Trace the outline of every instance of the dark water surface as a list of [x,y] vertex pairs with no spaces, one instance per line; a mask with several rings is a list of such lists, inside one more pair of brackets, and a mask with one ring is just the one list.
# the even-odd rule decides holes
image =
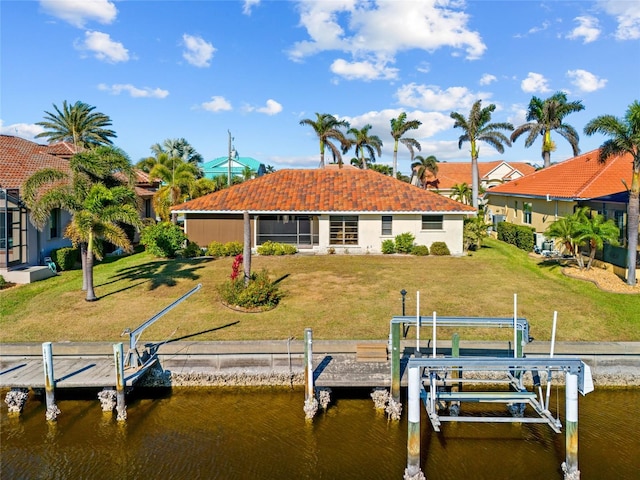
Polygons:
[[[311,423],[305,421],[303,412],[304,394],[302,389],[203,389],[177,390],[160,398],[129,398],[127,423],[119,424],[112,415],[102,413],[98,400],[58,400],[62,412],[56,424],[46,423],[44,405],[31,396],[21,417],[9,415],[3,401],[0,420],[1,479],[12,479],[401,479],[406,465],[407,422],[405,413],[401,422],[388,422],[385,415],[375,411],[367,392],[334,391],[334,403]],[[554,434],[547,425],[519,424],[445,424],[442,433],[434,433],[423,411],[422,418],[422,468],[429,480],[452,479],[562,479],[560,466],[564,459],[565,434]],[[640,479],[640,389],[599,389],[579,400],[579,466],[583,479]],[[560,418],[564,424],[564,393],[552,392],[552,412],[560,405]]]

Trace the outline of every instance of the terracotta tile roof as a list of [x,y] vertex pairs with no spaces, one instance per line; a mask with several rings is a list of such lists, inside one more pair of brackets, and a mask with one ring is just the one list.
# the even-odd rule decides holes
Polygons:
[[543,197],[549,195],[554,198],[583,199],[597,198],[626,190],[622,180],[631,185],[632,168],[633,160],[631,154],[611,158],[603,165],[598,160],[599,150],[594,150],[551,166],[507,183],[489,189],[487,193],[492,194],[535,196]]
[[53,155],[69,158],[83,149],[77,148],[72,144],[67,142],[58,142],[53,144],[48,145],[44,145],[46,153]]
[[474,213],[473,208],[443,196],[419,188],[371,170],[349,169],[285,169],[188,201],[172,209],[181,212],[240,212],[247,210],[254,212],[453,212]]
[[23,182],[27,179],[34,173],[45,168],[53,168],[65,171],[69,171],[69,163],[67,159],[59,156],[49,154],[51,146],[38,144],[18,137],[7,135],[0,135],[0,187],[20,189]]
[[[429,173],[426,179],[430,187],[445,190],[452,189],[454,185],[464,183],[472,185],[471,162],[465,162],[461,163],[457,162],[453,163],[442,162],[438,164],[438,172],[436,177]],[[478,168],[481,181],[489,176],[490,173],[502,164],[505,164],[510,167],[509,173],[502,177],[502,180],[511,180],[518,171],[523,176],[534,172],[535,168],[528,164],[523,162],[507,162],[500,160],[489,162],[478,162]]]

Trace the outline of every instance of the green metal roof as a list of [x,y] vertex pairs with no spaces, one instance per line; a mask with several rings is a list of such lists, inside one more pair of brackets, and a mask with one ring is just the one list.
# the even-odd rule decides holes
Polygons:
[[[241,176],[244,169],[247,167],[256,172],[258,176],[259,176],[265,173],[265,168],[264,164],[250,157],[240,157],[231,159],[231,176]],[[223,175],[228,175],[228,156],[223,157],[219,157],[203,164],[202,169],[205,177],[212,178]]]

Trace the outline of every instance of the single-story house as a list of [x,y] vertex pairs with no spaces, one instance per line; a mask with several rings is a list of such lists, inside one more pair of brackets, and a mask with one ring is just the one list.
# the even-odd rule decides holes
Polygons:
[[629,197],[627,187],[631,185],[633,159],[630,153],[612,158],[603,164],[598,161],[599,149],[569,159],[507,183],[488,189],[485,194],[487,214],[495,225],[501,221],[530,226],[536,231],[536,243],[540,248],[547,239],[544,235],[545,230],[557,219],[570,215],[579,207],[586,206],[610,219],[614,220],[620,229],[620,243],[625,248],[627,240],[627,207]]
[[184,227],[189,239],[204,248],[211,242],[243,241],[243,212],[248,211],[251,219],[252,235],[252,248],[269,241],[292,244],[301,250],[325,253],[332,249],[337,252],[350,253],[380,253],[383,241],[407,232],[415,235],[415,243],[429,246],[436,241],[444,241],[453,255],[463,254],[463,219],[476,213],[474,208],[371,170],[362,170],[354,168],[327,168],[322,169],[284,169],[195,199],[174,207],[173,211],[184,216]]
[[[448,197],[452,194],[454,186],[465,183],[471,188],[472,184],[472,171],[470,162],[455,163],[439,162],[437,175],[428,172],[423,185],[417,177],[417,168],[412,171],[411,183],[436,192]],[[508,162],[500,160],[488,162],[478,162],[480,186],[486,190],[492,187],[524,176],[534,172],[536,168],[525,162]]]
[[[36,267],[44,265],[44,258],[50,256],[52,250],[68,246],[72,243],[64,237],[64,231],[71,218],[67,212],[59,209],[52,211],[49,222],[42,231],[38,231],[31,223],[28,216],[28,210],[21,198],[21,190],[24,182],[37,171],[47,168],[53,168],[69,173],[69,159],[76,153],[74,145],[65,142],[43,145],[19,137],[8,135],[0,135],[0,274],[8,281],[19,283],[27,283],[47,277],[48,267],[42,269]],[[136,171],[137,176],[135,190],[140,200],[139,205],[141,217],[155,218],[151,203],[151,199],[158,186],[157,182],[152,182],[144,172]]]
[[203,164],[202,169],[204,177],[211,179],[221,176],[229,177],[229,170],[232,177],[244,177],[244,172],[247,167],[253,172],[253,177],[258,177],[263,175],[267,172],[265,165],[257,160],[250,157],[241,157],[233,155],[230,160],[229,156],[216,158]]

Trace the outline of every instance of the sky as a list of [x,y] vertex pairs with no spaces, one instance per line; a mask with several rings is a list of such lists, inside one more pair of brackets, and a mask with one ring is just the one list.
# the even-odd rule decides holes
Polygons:
[[[240,156],[252,157],[276,168],[317,168],[320,159],[318,139],[310,126],[299,125],[302,119],[316,119],[316,113],[329,113],[359,129],[368,124],[384,145],[377,163],[393,165],[393,142],[389,121],[405,111],[409,120],[421,120],[421,127],[409,133],[422,145],[421,155],[449,162],[470,161],[469,143],[457,146],[461,130],[453,128],[452,111],[467,117],[472,104],[480,98],[483,106],[495,104],[492,122],[526,123],[526,108],[533,95],[543,99],[561,90],[571,101],[581,101],[585,109],[564,118],[579,134],[582,153],[598,148],[606,138],[582,134],[585,123],[604,113],[622,117],[629,105],[640,98],[640,0],[558,1],[424,0],[420,1],[378,0],[271,1],[267,0],[163,0],[4,0],[0,1],[0,132],[44,143],[46,139],[33,139],[43,129],[35,124],[64,102],[83,101],[109,117],[117,137],[113,141],[135,162],[152,154],[150,147],[167,139],[184,138],[207,160],[228,155],[229,136]],[[541,139],[525,149],[525,134],[502,154],[481,143],[479,161],[529,162],[541,166]],[[573,157],[570,144],[556,133],[552,163]],[[410,172],[410,151],[400,144],[397,169],[406,176]],[[353,149],[344,156],[346,163],[354,156]]]

